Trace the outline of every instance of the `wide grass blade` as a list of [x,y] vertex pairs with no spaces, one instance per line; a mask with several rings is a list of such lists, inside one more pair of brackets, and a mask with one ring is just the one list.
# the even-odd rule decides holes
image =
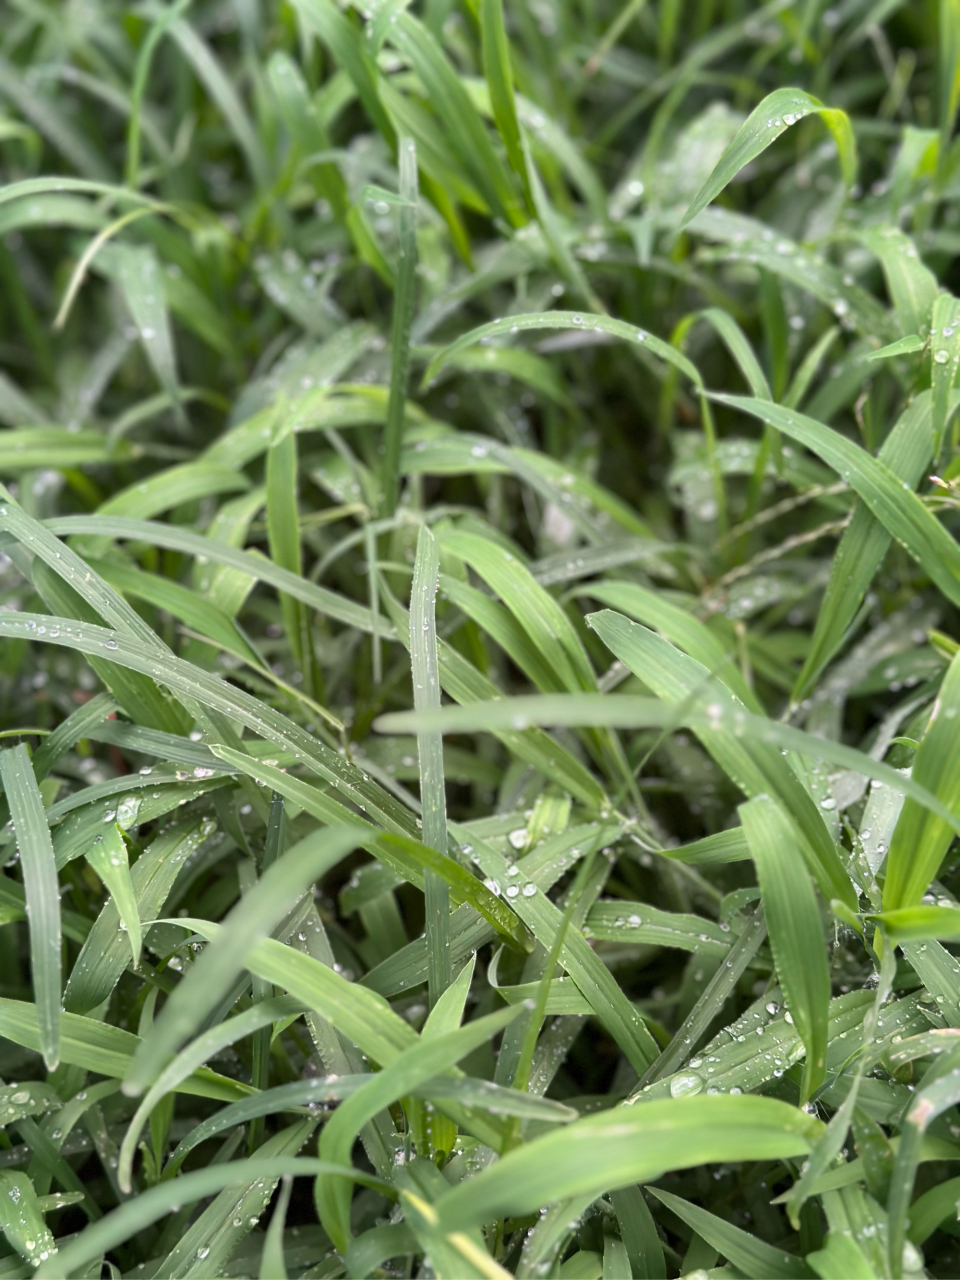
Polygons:
[[539,1138],[514,1151],[470,1181],[446,1192],[436,1206],[442,1224],[448,1231],[478,1225],[502,1214],[521,1215],[553,1198],[583,1194],[598,1194],[661,1176],[666,1170],[715,1161],[777,1159],[806,1153],[817,1123],[801,1111],[770,1098],[706,1096],[645,1103],[635,1108],[621,1108],[579,1120],[561,1132]]

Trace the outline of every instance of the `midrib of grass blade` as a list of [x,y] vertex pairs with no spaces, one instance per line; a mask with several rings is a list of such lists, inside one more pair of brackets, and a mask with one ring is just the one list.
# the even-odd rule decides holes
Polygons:
[[[437,709],[441,702],[435,610],[439,573],[439,555],[435,539],[425,524],[420,526],[410,603],[410,650],[415,710]],[[443,855],[447,854],[446,808],[442,735],[434,731],[417,735],[422,813],[422,841]],[[424,872],[425,928],[429,953],[428,987],[431,1004],[435,1004],[452,980],[449,929],[449,892],[446,882],[431,870]]]
[[26,747],[21,744],[0,753],[0,777],[7,800],[19,851],[26,895],[26,908],[29,925],[32,983],[35,999],[41,1052],[48,1071],[55,1071],[60,1061],[61,955],[62,950],[59,885],[50,834],[41,796]]
[[384,451],[382,473],[383,515],[392,516],[398,502],[400,483],[400,467],[409,373],[410,334],[416,300],[418,180],[416,146],[410,137],[401,137],[398,144],[399,189],[400,198],[397,208],[398,230],[397,266],[391,333],[391,363],[390,390],[384,434]]

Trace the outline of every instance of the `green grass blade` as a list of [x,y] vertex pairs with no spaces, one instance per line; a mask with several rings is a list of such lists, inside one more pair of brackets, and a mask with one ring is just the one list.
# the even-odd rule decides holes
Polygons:
[[779,980],[786,1002],[806,1049],[803,1083],[801,1089],[802,1100],[806,1102],[823,1081],[826,1065],[830,980],[820,912],[804,861],[797,832],[782,808],[767,798],[757,796],[739,810],[760,883],[763,905]]
[[391,365],[390,390],[384,434],[384,451],[382,471],[383,515],[392,516],[397,506],[400,483],[400,466],[409,377],[410,332],[416,301],[417,243],[417,209],[419,197],[417,174],[417,151],[412,139],[402,136],[398,143],[399,180],[397,269],[391,332]]
[[763,421],[814,451],[857,491],[883,526],[921,565],[948,599],[960,604],[960,552],[955,541],[921,500],[881,462],[842,435],[813,419],[778,406],[735,396],[721,396],[716,398]]
[[705,1096],[648,1103],[633,1109],[623,1107],[581,1120],[559,1132],[538,1139],[513,1152],[476,1177],[445,1193],[436,1206],[443,1226],[450,1231],[480,1224],[504,1214],[517,1216],[560,1195],[598,1194],[661,1176],[668,1169],[713,1161],[776,1159],[806,1153],[816,1125],[804,1113],[770,1098]]
[[836,143],[844,179],[848,186],[855,181],[857,166],[856,144],[850,119],[842,110],[826,107],[818,100],[802,90],[782,88],[770,93],[749,116],[721,157],[712,173],[684,213],[683,225],[687,224],[712,202],[716,197],[749,162],[755,159],[784,132],[809,114],[816,114],[822,117]]
[[86,857],[89,864],[100,878],[110,893],[120,920],[120,927],[128,936],[134,967],[139,963],[142,941],[140,921],[136,897],[131,879],[127,850],[119,828],[113,823],[103,835],[96,838]]
[[658,1188],[651,1188],[651,1194],[667,1206],[683,1221],[718,1250],[731,1264],[752,1280],[813,1280],[814,1272],[796,1255],[770,1246],[740,1228],[701,1208]]
[[[953,833],[939,817],[920,808],[912,798],[908,798],[902,809],[890,843],[883,894],[883,909],[889,911],[918,904],[930,881],[936,875],[953,838]],[[937,701],[913,761],[912,778],[930,791],[952,812],[960,810],[960,736],[956,722],[960,709],[960,658],[954,658],[943,680]]]
[[60,1032],[61,976],[62,949],[59,886],[50,835],[42,800],[26,747],[22,745],[0,752],[0,776],[10,813],[19,852],[26,895],[26,909],[29,922],[32,983],[36,1004],[39,1045],[48,1071],[55,1070],[61,1058]]
[[[436,542],[426,525],[420,525],[410,602],[410,649],[415,710],[436,709],[440,704],[440,682],[437,649],[435,606],[439,571],[439,555]],[[423,843],[445,856],[447,851],[446,807],[442,735],[427,732],[417,737],[420,779]],[[452,977],[449,935],[449,895],[446,881],[429,869],[424,876],[426,927],[430,958],[430,1003],[434,1005],[449,985]]]

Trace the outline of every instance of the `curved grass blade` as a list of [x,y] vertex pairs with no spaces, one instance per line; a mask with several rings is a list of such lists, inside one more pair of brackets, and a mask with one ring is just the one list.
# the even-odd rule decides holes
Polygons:
[[8,1242],[31,1267],[36,1267],[59,1253],[53,1237],[44,1220],[42,1209],[32,1182],[25,1174],[0,1169],[0,1229]]
[[70,647],[145,673],[168,687],[237,720],[315,770],[389,829],[405,831],[413,829],[412,815],[381,787],[364,776],[361,771],[272,707],[183,659],[157,654],[155,649],[100,627],[39,615],[19,614],[14,622],[0,616],[0,634],[17,635]]
[[373,1175],[347,1168],[330,1167],[327,1163],[314,1158],[281,1156],[269,1158],[262,1157],[216,1165],[179,1176],[176,1180],[158,1184],[123,1204],[91,1228],[87,1229],[62,1249],[55,1263],[44,1264],[34,1273],[38,1280],[60,1280],[78,1273],[88,1264],[180,1207],[213,1196],[225,1188],[245,1186],[261,1179],[279,1179],[285,1176],[315,1176],[322,1173],[350,1176],[365,1185],[390,1194],[390,1185]]
[[843,436],[813,419],[776,405],[738,396],[714,395],[716,399],[759,419],[801,443],[817,454],[857,491],[889,534],[903,545],[951,602],[960,605],[960,549],[954,539],[915,493],[880,461]]
[[[257,581],[262,581],[302,601],[326,616],[368,633],[374,629],[370,610],[330,590],[317,586],[261,557],[180,527],[158,522],[98,514],[90,517],[62,517],[46,522],[46,527],[53,533],[64,535],[85,534],[138,541],[197,557],[234,569]],[[381,623],[381,635],[385,632]]]
[[[805,697],[824,668],[838,650],[871,582],[891,543],[893,534],[877,517],[867,503],[861,502],[855,509],[849,526],[843,533],[835,556],[812,638],[792,694],[795,703]],[[933,449],[931,396],[922,392],[899,418],[879,451],[879,460],[912,489],[916,487],[930,461]]]
[[[342,1101],[370,1082],[369,1074],[322,1077],[276,1087],[222,1108],[183,1138],[167,1163],[166,1174],[177,1172],[189,1152],[212,1137],[261,1117],[284,1111],[321,1106]],[[448,1099],[461,1103],[467,1109],[486,1109],[497,1115],[510,1115],[543,1123],[569,1123],[579,1117],[576,1110],[559,1102],[499,1086],[491,1082],[467,1077],[439,1076],[409,1088],[409,1095],[423,1100]]]
[[445,1193],[436,1204],[442,1228],[452,1230],[478,1226],[500,1215],[521,1216],[559,1198],[582,1194],[595,1195],[657,1178],[670,1169],[721,1161],[779,1159],[806,1154],[820,1124],[800,1110],[770,1098],[717,1095],[650,1102],[636,1108],[621,1107],[579,1120],[562,1131],[541,1137],[512,1152],[483,1172]]
[[423,375],[421,386],[425,389],[452,357],[469,347],[520,332],[557,329],[605,333],[633,344],[643,343],[644,347],[666,363],[675,367],[693,382],[696,387],[702,387],[702,380],[695,366],[673,346],[645,330],[608,316],[561,311],[514,315],[476,327],[446,346],[432,358]]
[[285,1175],[281,1182],[281,1190],[271,1216],[264,1242],[259,1274],[261,1280],[287,1280],[288,1274],[284,1254],[284,1231],[293,1183],[291,1175]]
[[[115,900],[105,903],[90,931],[70,974],[64,994],[64,1008],[73,1013],[87,1013],[107,999],[129,962],[128,952],[130,944],[120,928],[121,918]],[[150,922],[157,918],[184,863],[215,830],[215,825],[210,819],[195,819],[168,828],[156,837],[135,862],[129,873],[138,919]]]
[[817,114],[823,119],[836,143],[845,182],[849,187],[855,181],[857,169],[856,144],[850,119],[844,111],[827,107],[818,99],[799,89],[781,88],[768,95],[749,116],[724,152],[713,171],[684,214],[681,226],[685,226],[714,200],[744,166],[761,154],[780,135],[809,114]]
[[[60,1017],[60,1062],[120,1080],[125,1076],[133,1056],[141,1042],[138,1036],[117,1027],[71,1013],[62,1013]],[[36,1007],[32,1004],[0,997],[0,1034],[15,1043],[39,1053],[41,1044]],[[199,1097],[210,1098],[230,1103],[249,1094],[252,1088],[203,1067],[180,1085],[177,1091]]]
[[[437,729],[447,733],[494,732],[509,724],[518,727],[530,725],[575,726],[602,724],[612,727],[674,729],[684,726],[706,731],[723,729],[736,737],[760,742],[838,765],[906,793],[960,834],[960,817],[917,780],[848,746],[742,710],[700,705],[701,700],[714,697],[716,685],[707,674],[694,699],[672,704],[665,700],[624,695],[584,693],[522,696],[497,700],[495,704],[448,706],[432,713],[394,712],[383,714],[374,723],[374,728],[385,733],[408,733],[420,728]],[[740,850],[740,838],[736,832],[723,832],[690,845],[663,851],[666,856],[680,856],[684,849],[704,851],[707,861],[728,860],[729,854]]]
[[803,1259],[771,1245],[700,1207],[658,1188],[651,1188],[650,1193],[721,1253],[730,1263],[751,1280],[813,1280],[815,1274]]
[[59,885],[50,834],[42,799],[26,747],[22,745],[0,752],[0,778],[7,801],[20,855],[26,899],[26,910],[29,923],[32,984],[35,998],[39,1045],[47,1070],[53,1072],[60,1061],[61,956],[62,950]]
[[[166,1095],[170,1094],[202,1064],[239,1040],[254,1033],[261,1028],[300,1014],[304,1006],[286,996],[259,1001],[245,1011],[219,1023],[199,1036],[182,1050],[160,1072],[143,1098],[129,1124],[119,1151],[117,1177],[121,1190],[129,1194],[132,1189],[132,1168],[137,1144],[143,1127],[154,1110]],[[150,1033],[141,1044],[150,1045]]]

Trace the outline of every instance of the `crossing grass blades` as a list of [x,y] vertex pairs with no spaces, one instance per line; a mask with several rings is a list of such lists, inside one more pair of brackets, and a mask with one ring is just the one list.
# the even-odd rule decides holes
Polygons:
[[665,1277],[949,1277],[960,1271],[960,863],[959,419],[960,7],[954,2],[775,0],[384,0],[374,8],[328,0],[1,2],[0,17],[0,734],[0,1277]]

